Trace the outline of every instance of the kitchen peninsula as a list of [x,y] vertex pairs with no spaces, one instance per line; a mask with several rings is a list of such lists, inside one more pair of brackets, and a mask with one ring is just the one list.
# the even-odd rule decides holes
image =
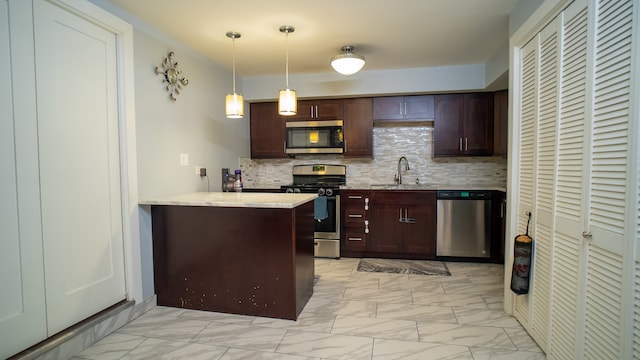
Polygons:
[[139,204],[151,206],[153,238],[154,278],[158,305],[183,308],[295,320],[313,293],[314,267],[313,220],[315,194],[201,192],[146,199]]

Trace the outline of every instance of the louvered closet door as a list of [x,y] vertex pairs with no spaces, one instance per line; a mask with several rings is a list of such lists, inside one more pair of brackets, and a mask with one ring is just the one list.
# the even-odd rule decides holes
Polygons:
[[578,332],[582,329],[578,308],[582,298],[580,291],[582,279],[581,260],[583,253],[582,241],[580,236],[584,211],[583,198],[583,185],[587,148],[585,141],[585,120],[587,116],[586,108],[588,11],[586,1],[576,1],[564,11],[562,30],[562,55],[560,73],[560,97],[558,125],[557,172],[555,207],[553,252],[554,260],[554,273],[551,289],[553,296],[551,311],[551,335],[547,353],[556,359],[574,359],[577,349]]
[[532,222],[535,233],[534,275],[532,279],[532,288],[530,333],[543,350],[547,350],[549,330],[549,324],[552,270],[553,221],[556,163],[556,128],[558,112],[558,83],[559,39],[560,17],[546,26],[539,34],[538,113],[535,145],[536,155],[536,162],[535,183],[536,189],[535,212]]
[[[527,219],[526,212],[533,211],[534,204],[535,154],[535,144],[537,109],[537,91],[538,61],[537,54],[538,38],[536,37],[527,44],[521,51],[520,63],[521,75],[521,103],[519,116],[521,120],[519,135],[518,184],[520,191],[518,195],[517,211],[518,233],[524,233],[527,225]],[[515,315],[521,323],[527,326],[529,321],[529,295],[521,295],[516,297],[515,306]]]
[[593,106],[588,201],[589,211],[586,231],[591,233],[592,237],[587,237],[587,259],[585,309],[585,334],[584,359],[619,359],[626,333],[624,324],[630,319],[623,317],[625,294],[623,289],[625,252],[629,250],[627,246],[632,236],[630,222],[625,222],[627,211],[633,212],[633,205],[626,203],[627,194],[633,194],[632,182],[627,179],[629,175],[628,159],[638,157],[629,151],[631,118],[631,90],[633,15],[633,0],[608,0],[599,2],[596,11],[595,56],[593,78]]

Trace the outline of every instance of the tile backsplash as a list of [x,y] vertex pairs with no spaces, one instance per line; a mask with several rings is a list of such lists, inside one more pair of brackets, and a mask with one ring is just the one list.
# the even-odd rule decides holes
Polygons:
[[243,175],[244,186],[248,188],[275,188],[292,183],[292,165],[317,163],[342,164],[347,166],[347,185],[351,187],[366,187],[373,184],[392,184],[397,170],[398,159],[403,155],[408,159],[410,170],[403,172],[403,183],[421,183],[452,186],[475,186],[506,187],[507,171],[507,157],[466,157],[436,158],[432,157],[433,147],[433,128],[424,123],[414,124],[387,124],[373,128],[374,158],[349,158],[333,155],[308,155],[287,159],[257,159],[241,158],[240,164]]

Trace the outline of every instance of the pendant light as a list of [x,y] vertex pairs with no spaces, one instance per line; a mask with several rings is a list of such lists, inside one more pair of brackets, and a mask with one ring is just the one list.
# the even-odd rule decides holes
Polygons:
[[335,71],[344,75],[351,75],[356,73],[361,70],[365,63],[365,59],[364,56],[358,55],[352,52],[354,47],[350,45],[346,45],[341,48],[344,54],[337,55],[331,59],[331,65]]
[[286,43],[285,74],[286,84],[286,88],[279,91],[278,106],[278,110],[279,114],[287,116],[296,115],[297,111],[297,96],[295,90],[289,89],[288,76],[288,34],[294,32],[295,28],[288,25],[284,25],[279,28],[279,32],[285,33]]
[[226,36],[232,39],[233,45],[233,60],[232,64],[233,72],[233,94],[227,94],[225,100],[226,117],[235,119],[238,118],[243,118],[244,114],[244,104],[242,95],[236,93],[236,84],[235,61],[235,39],[240,38],[241,34],[237,32],[230,31],[226,33]]

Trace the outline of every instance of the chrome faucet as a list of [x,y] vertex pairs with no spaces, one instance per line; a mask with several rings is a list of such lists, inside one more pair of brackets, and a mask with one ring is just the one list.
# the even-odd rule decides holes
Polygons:
[[402,184],[402,163],[404,159],[406,165],[405,167],[405,171],[406,171],[410,170],[409,163],[406,157],[402,156],[398,161],[397,169],[397,173],[395,177],[395,181],[399,184]]

